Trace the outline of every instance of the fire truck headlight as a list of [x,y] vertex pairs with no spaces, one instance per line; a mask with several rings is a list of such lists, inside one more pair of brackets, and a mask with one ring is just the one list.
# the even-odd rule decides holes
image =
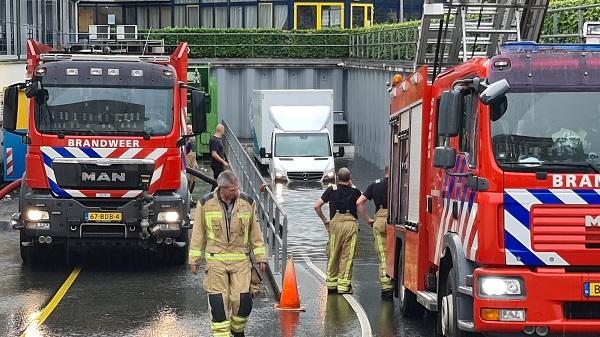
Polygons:
[[479,279],[479,284],[478,291],[480,296],[485,297],[501,297],[511,298],[525,296],[524,291],[523,280],[519,278],[501,277],[488,277],[484,276]]
[[36,209],[28,209],[25,214],[25,219],[28,221],[34,221],[49,220],[49,214],[47,211],[43,211]]
[[158,213],[157,218],[157,222],[175,222],[179,220],[180,216],[179,212],[175,211],[169,211],[165,212],[162,212]]

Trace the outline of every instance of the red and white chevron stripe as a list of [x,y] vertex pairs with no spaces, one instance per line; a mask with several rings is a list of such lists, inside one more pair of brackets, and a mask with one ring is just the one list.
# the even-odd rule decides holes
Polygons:
[[13,175],[14,171],[13,153],[13,149],[11,148],[7,148],[6,151],[6,160],[7,174],[8,176]]

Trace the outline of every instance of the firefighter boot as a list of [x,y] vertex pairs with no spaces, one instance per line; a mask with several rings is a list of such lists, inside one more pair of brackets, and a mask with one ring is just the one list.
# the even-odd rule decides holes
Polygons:
[[336,214],[333,220],[339,217],[339,222],[336,220],[336,243],[339,247],[339,268],[337,280],[337,289],[339,294],[347,294],[352,293],[351,283],[353,262],[358,250],[358,238],[357,234],[358,226],[357,220],[349,213],[343,214]]
[[379,260],[379,278],[381,285],[382,292],[381,296],[385,299],[391,299],[391,296],[393,288],[393,284],[391,279],[386,272],[386,258],[387,244],[386,227],[388,211],[382,208],[377,211],[375,222],[373,226],[374,244]]

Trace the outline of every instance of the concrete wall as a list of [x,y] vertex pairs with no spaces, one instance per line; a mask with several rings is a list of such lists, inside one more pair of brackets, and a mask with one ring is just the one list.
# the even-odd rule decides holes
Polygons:
[[251,138],[250,122],[248,115],[252,90],[263,89],[334,89],[334,111],[344,111],[344,116],[349,125],[349,137],[354,146],[356,154],[381,168],[385,166],[388,158],[389,116],[389,106],[390,100],[386,84],[395,73],[410,71],[403,68],[395,68],[370,65],[361,63],[349,64],[324,59],[322,63],[308,63],[305,59],[297,64],[290,60],[280,64],[270,63],[265,65],[264,61],[248,62],[244,64],[223,62],[212,66],[212,75],[216,78],[218,86],[218,107],[219,118],[225,120],[240,138]]
[[347,70],[346,91],[346,119],[349,124],[349,132],[351,140],[355,147],[355,154],[382,168],[385,166],[388,158],[389,146],[389,107],[390,99],[387,90],[386,81],[390,80],[393,72],[382,70],[351,68]]
[[218,110],[219,118],[226,121],[229,125],[240,138],[251,138],[250,120],[248,115],[253,90],[268,89],[334,89],[334,111],[343,111],[343,73],[341,68],[219,68],[215,68],[212,75],[217,79],[218,87]]

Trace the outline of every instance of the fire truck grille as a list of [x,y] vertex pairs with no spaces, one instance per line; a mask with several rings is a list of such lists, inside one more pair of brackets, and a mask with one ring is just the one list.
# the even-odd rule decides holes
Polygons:
[[561,208],[553,207],[538,206],[532,208],[531,215],[531,224],[532,248],[537,251],[579,250],[586,249],[600,249],[600,216],[596,224],[596,218],[600,213],[600,206],[566,205],[561,205]]
[[288,172],[288,177],[290,180],[301,181],[314,181],[321,180],[323,176],[323,172]]
[[136,190],[143,189],[141,185],[141,175],[151,177],[154,169],[154,164],[116,164],[105,166],[83,163],[71,163],[53,162],[53,168],[58,186],[65,189],[76,189],[80,190],[91,189],[117,190],[126,189]]
[[599,302],[593,301],[595,302],[569,302],[565,303],[564,308],[564,316],[566,319],[589,320],[595,320],[600,319],[600,307]]

